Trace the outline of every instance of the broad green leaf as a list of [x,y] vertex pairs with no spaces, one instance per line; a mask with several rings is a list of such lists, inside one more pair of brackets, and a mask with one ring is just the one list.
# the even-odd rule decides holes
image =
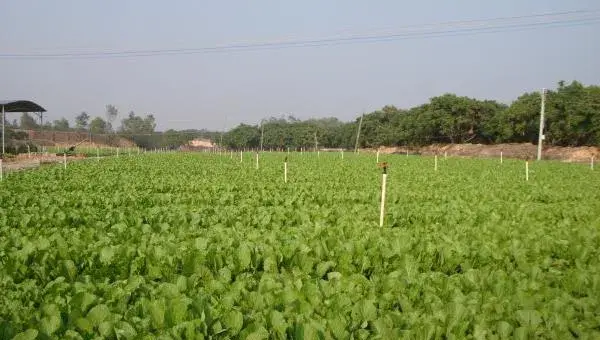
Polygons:
[[159,300],[155,300],[150,302],[148,306],[149,310],[150,318],[152,325],[155,329],[162,329],[165,319],[165,309],[164,302]]
[[134,338],[137,334],[136,330],[127,322],[123,321],[119,321],[115,327],[115,333],[118,338],[130,339]]
[[241,312],[234,310],[226,314],[222,320],[224,325],[228,330],[231,335],[235,335],[239,333],[243,326],[243,315]]
[[276,310],[272,310],[269,316],[270,316],[270,328],[273,330],[282,337],[285,337],[286,330],[287,328],[287,324],[283,316],[283,314]]
[[114,256],[114,249],[111,247],[104,247],[100,252],[100,256],[99,258],[101,263],[105,265],[107,265],[111,263]]
[[105,320],[110,317],[110,310],[106,305],[102,304],[101,304],[91,308],[86,317],[87,321],[94,327],[98,326],[101,323]]
[[38,330],[34,329],[29,329],[25,331],[17,334],[14,338],[13,336],[13,340],[33,340],[37,339],[38,334]]

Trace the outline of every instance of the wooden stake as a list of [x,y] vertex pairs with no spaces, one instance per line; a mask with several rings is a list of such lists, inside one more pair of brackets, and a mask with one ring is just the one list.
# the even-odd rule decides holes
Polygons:
[[240,163],[244,162],[243,161],[243,151],[240,151]]
[[503,153],[501,150],[500,155],[500,162],[502,165],[503,161]]
[[4,180],[3,179],[3,159],[0,158],[0,181]]
[[287,158],[286,156],[284,163],[284,183],[287,183]]
[[63,154],[63,157],[64,169],[68,168],[67,167],[67,159],[66,150]]
[[591,157],[590,166],[591,170],[595,169],[594,168],[594,156]]
[[381,197],[380,208],[380,212],[379,227],[383,227],[385,212],[385,201],[386,193],[387,171],[387,163],[383,163],[380,165],[383,169],[382,178]]
[[529,179],[529,161],[526,161],[525,166],[526,177],[526,181],[530,180]]
[[28,158],[31,158],[31,153],[29,144],[27,144],[28,154]]
[[378,150],[377,149],[376,158],[376,163],[379,163],[379,155],[380,151]]
[[438,166],[437,153],[434,157],[434,171],[437,171],[438,170]]
[[256,168],[258,171],[259,167],[259,154],[260,153],[256,152]]
[[447,151],[445,151],[444,154],[444,159],[447,159]]
[[341,158],[344,159],[344,151],[342,148],[341,153]]

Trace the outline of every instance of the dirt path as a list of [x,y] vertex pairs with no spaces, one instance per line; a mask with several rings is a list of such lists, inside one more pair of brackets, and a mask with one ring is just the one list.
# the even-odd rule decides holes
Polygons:
[[[44,155],[39,155],[33,154],[30,156],[26,154],[22,154],[14,158],[6,159],[3,162],[3,171],[8,172],[6,173],[17,171],[32,169],[37,168],[43,164],[61,164],[64,160],[63,156],[58,156],[50,154]],[[86,158],[82,156],[68,156],[66,161],[81,160]]]
[[[532,144],[516,143],[511,144],[498,144],[494,145],[472,144],[437,144],[416,148],[396,147],[383,147],[379,149],[380,152],[389,154],[398,153],[405,154],[407,151],[411,154],[434,155],[443,155],[463,157],[482,158],[493,158],[500,157],[501,152],[504,158],[524,159],[528,158],[534,160],[537,156],[537,146]],[[597,147],[545,147],[543,150],[543,159],[552,160],[558,160],[566,162],[589,162],[593,156],[597,160],[600,156],[600,149]],[[370,152],[378,151],[377,149],[364,151]]]

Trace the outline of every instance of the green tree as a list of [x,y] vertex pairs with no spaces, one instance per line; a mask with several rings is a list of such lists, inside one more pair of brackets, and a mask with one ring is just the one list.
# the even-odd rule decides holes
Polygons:
[[110,132],[113,128],[113,124],[116,119],[118,115],[118,109],[113,105],[109,104],[107,105],[106,106],[106,123],[107,128],[105,129]]
[[87,112],[84,111],[75,117],[75,125],[76,129],[83,130],[85,130],[88,126],[90,117],[87,113]]
[[108,126],[106,121],[100,117],[95,117],[89,124],[89,129],[91,133],[100,134],[104,134],[108,132]]
[[240,124],[240,125],[232,129],[223,135],[223,144],[230,148],[258,148],[260,140],[260,130],[257,126],[253,126],[245,124]]
[[33,117],[27,113],[22,113],[21,117],[20,118],[20,128],[23,129],[37,129],[40,127],[39,126]]
[[69,121],[65,118],[63,117],[62,119],[56,120],[53,121],[53,129],[61,131],[68,131],[69,129]]

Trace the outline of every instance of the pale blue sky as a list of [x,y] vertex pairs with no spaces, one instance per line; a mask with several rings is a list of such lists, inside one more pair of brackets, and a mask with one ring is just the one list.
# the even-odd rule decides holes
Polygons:
[[[579,80],[587,84],[600,84],[600,23],[592,25],[422,39],[409,39],[377,43],[241,52],[108,59],[38,60],[0,59],[0,99],[32,99],[48,109],[49,120],[65,117],[71,120],[81,111],[103,116],[105,104],[115,104],[123,116],[132,109],[139,114],[154,113],[160,129],[204,128],[217,129],[231,128],[241,122],[255,123],[264,117],[286,113],[302,118],[332,116],[347,120],[387,104],[406,108],[426,102],[429,98],[446,92],[510,102],[523,92],[556,85],[557,80]],[[190,1],[106,0],[102,1],[32,0],[1,0],[0,5],[0,54],[212,47],[218,45],[326,37],[399,30],[406,26],[460,20],[482,19],[581,9],[600,9],[598,0],[410,1],[305,0],[301,1]]]

